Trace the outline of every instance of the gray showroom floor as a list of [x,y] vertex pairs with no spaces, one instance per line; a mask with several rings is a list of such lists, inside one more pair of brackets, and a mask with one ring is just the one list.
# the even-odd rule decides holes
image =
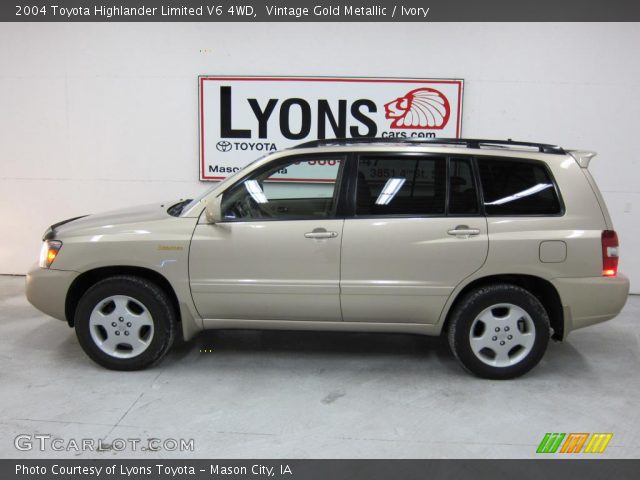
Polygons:
[[[404,335],[270,332],[208,332],[187,345],[176,348],[160,366],[143,372],[117,373],[98,367],[83,354],[71,329],[33,309],[23,296],[24,277],[0,276],[0,456],[18,458],[59,457],[113,457],[324,458],[534,457],[536,447],[546,432],[614,432],[606,457],[640,457],[640,297],[631,296],[622,315],[614,321],[573,333],[567,344],[552,344],[541,364],[522,379],[501,382],[481,380],[464,373],[440,340]],[[102,439],[107,446],[115,439],[193,439],[194,452],[104,451],[96,453],[17,451],[13,441],[19,434],[41,434],[63,438],[63,446],[81,438]]]

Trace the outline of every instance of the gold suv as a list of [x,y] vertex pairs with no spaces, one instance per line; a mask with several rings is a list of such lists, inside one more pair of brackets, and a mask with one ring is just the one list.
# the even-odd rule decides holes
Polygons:
[[424,141],[381,139],[317,140],[259,159],[195,199],[158,204],[75,218],[52,225],[45,233],[40,262],[27,275],[27,297],[34,307],[73,326],[83,350],[96,362],[110,369],[129,370],[144,368],[163,358],[179,331],[187,341],[203,329],[268,329],[391,332],[446,336],[454,354],[467,369],[482,377],[502,379],[520,376],[540,362],[550,338],[562,341],[571,331],[616,317],[627,299],[629,281],[618,272],[618,239],[601,195],[587,167],[594,154],[543,144],[495,140],[439,139]]

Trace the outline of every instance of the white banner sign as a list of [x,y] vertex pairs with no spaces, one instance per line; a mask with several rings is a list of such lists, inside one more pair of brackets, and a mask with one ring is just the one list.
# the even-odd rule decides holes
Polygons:
[[[200,76],[199,81],[200,127],[200,180],[221,180],[264,154],[316,139],[377,137],[408,138],[460,138],[463,88],[463,79],[312,78],[308,77],[226,77]],[[283,180],[296,181],[322,181],[321,169],[314,169],[314,165],[306,165],[287,174]]]

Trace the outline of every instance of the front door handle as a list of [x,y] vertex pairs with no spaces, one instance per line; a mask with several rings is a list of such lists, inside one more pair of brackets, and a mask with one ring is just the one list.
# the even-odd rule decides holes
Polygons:
[[323,228],[315,228],[312,232],[308,232],[304,234],[304,238],[317,239],[321,239],[336,238],[338,235],[338,233],[334,231],[328,231]]
[[475,228],[471,228],[466,225],[458,225],[453,229],[446,231],[450,235],[455,236],[463,238],[467,238],[470,236],[480,235],[480,229]]

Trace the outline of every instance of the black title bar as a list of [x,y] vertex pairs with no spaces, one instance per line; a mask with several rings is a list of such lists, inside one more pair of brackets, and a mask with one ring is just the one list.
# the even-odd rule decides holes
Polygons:
[[541,21],[587,22],[596,21],[640,21],[640,2],[636,0],[394,0],[387,1],[357,0],[160,0],[5,0],[0,3],[0,21],[5,22],[288,22],[456,22],[485,21],[508,22]]
[[164,480],[209,480],[220,478],[227,480],[384,480],[495,480],[509,478],[525,480],[604,480],[635,480],[640,470],[640,460],[600,460],[583,458],[567,460],[335,460],[203,460],[119,460],[115,459],[91,460],[0,460],[0,476],[3,480],[16,479],[62,480],[79,479],[129,480],[133,479]]

